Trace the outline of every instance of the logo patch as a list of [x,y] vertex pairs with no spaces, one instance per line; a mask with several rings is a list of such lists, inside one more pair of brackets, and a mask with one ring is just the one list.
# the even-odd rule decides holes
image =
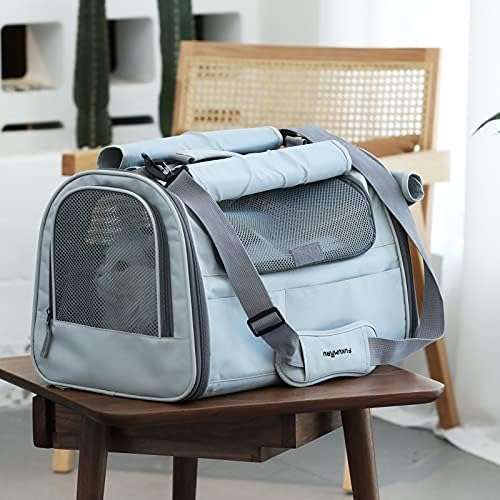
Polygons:
[[347,348],[339,349],[335,350],[323,351],[323,356],[326,357],[331,357],[332,359],[340,355],[352,354],[352,352],[351,348],[345,347]]

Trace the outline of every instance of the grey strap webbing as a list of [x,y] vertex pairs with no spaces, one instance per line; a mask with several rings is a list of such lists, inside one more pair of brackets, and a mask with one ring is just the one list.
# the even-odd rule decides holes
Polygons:
[[[234,229],[218,205],[211,197],[187,172],[183,170],[168,187],[168,191],[177,196],[196,216],[204,226],[218,250],[229,280],[249,320],[249,327],[270,345],[283,361],[293,366],[300,367],[304,366],[298,333],[290,326],[275,307],[259,275]],[[397,183],[389,172],[372,157],[353,146],[319,129],[307,129],[297,131],[311,141],[337,139],[347,147],[351,155],[354,167],[363,174],[387,208],[415,244],[422,256],[424,263],[425,281],[422,318],[411,339],[395,340],[372,337],[368,339],[371,365],[387,364],[397,362],[441,337],[444,327],[443,303],[437,282],[433,274],[424,248],[405,200]]]

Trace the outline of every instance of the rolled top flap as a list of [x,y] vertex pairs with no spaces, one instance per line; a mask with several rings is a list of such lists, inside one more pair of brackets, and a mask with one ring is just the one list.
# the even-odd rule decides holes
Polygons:
[[406,200],[410,205],[421,201],[424,197],[424,193],[423,180],[421,176],[417,173],[411,172],[391,172],[395,180],[397,181]]
[[345,174],[351,169],[351,159],[344,147],[335,141],[325,141],[306,145],[225,159],[217,161],[211,161],[190,167],[190,172],[198,183],[217,201],[241,198],[246,195],[320,181]]
[[176,153],[186,150],[219,150],[245,154],[265,151],[279,148],[282,144],[283,139],[279,131],[273,127],[260,127],[247,129],[231,129],[219,131],[201,132],[187,132],[178,136],[159,139],[136,142],[123,145],[114,145],[106,147],[102,150],[97,160],[98,168],[105,169],[124,169],[130,167],[143,165],[142,153],[148,154],[151,158],[162,160]]

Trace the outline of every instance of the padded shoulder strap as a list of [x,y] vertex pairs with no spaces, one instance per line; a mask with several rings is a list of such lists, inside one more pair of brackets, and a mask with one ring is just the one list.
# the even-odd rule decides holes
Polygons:
[[366,360],[360,361],[337,368],[331,362],[314,378],[306,374],[296,375],[297,369],[307,372],[310,339],[305,343],[305,337],[312,337],[311,332],[299,332],[292,328],[273,303],[259,275],[234,229],[218,205],[204,189],[185,171],[181,172],[168,188],[169,192],[177,196],[194,213],[204,226],[218,250],[229,280],[248,318],[248,325],[255,335],[262,338],[276,351],[278,371],[285,381],[294,385],[306,385],[337,376],[348,374],[352,375],[366,373],[375,365],[394,363],[441,337],[444,326],[443,303],[439,288],[406,202],[395,179],[378,161],[357,148],[322,131],[308,129],[299,132],[312,141],[336,138],[346,146],[351,154],[354,166],[361,172],[416,246],[424,259],[425,273],[424,301],[422,319],[411,338],[402,340],[377,338],[372,325],[364,322],[358,322],[330,331],[331,344],[320,343],[313,349],[329,356],[351,348],[340,348],[350,339],[356,339],[361,352],[366,345]]

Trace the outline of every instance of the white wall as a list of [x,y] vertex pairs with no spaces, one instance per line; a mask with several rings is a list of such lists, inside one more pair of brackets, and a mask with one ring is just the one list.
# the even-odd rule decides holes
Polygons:
[[321,15],[321,0],[309,0],[305,2],[302,0],[265,0],[260,2],[261,7],[260,24],[260,38],[263,43],[267,43],[285,45],[317,45],[319,41],[319,30]]
[[[0,328],[0,357],[23,354],[27,347],[31,317],[32,285],[36,243],[39,221],[49,194],[59,185],[60,154],[47,154],[34,157],[13,157],[9,159],[0,159],[0,249],[0,316],[2,320]],[[22,395],[20,391],[11,391],[9,386],[0,384],[0,404],[18,401]]]
[[[465,227],[464,272],[462,286],[462,301],[458,358],[459,367],[457,389],[463,396],[459,401],[462,414],[468,420],[474,419],[486,423],[500,425],[500,396],[497,391],[500,378],[500,364],[497,359],[500,348],[498,317],[500,269],[498,256],[500,245],[498,190],[500,183],[500,137],[497,133],[500,129],[500,122],[495,122],[468,139]],[[500,22],[500,8],[497,0],[476,0],[471,3],[470,80],[468,115],[468,127],[471,132],[487,118],[500,111],[500,40],[497,33]]]

